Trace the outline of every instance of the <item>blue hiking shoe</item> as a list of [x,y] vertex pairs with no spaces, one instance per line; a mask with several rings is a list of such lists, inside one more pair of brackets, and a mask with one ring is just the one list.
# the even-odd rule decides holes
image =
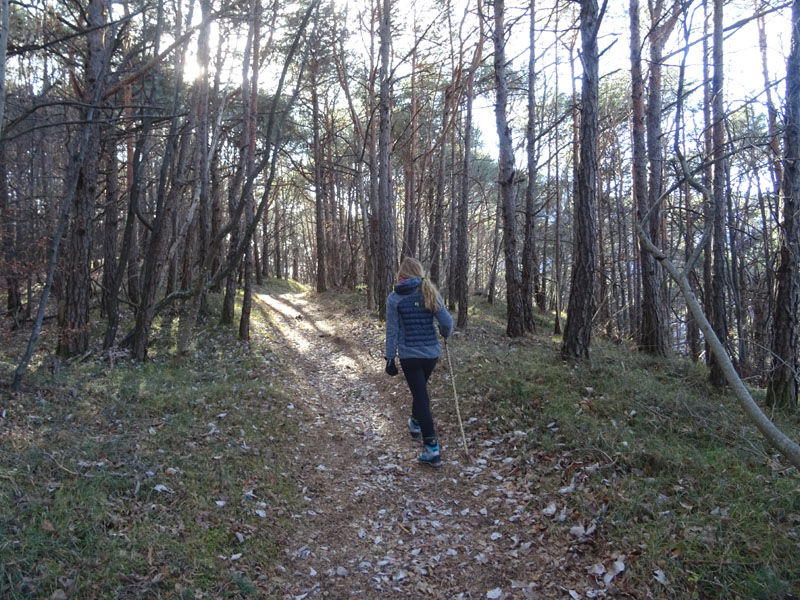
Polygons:
[[410,434],[413,439],[418,439],[422,436],[421,428],[417,422],[412,417],[408,419],[408,428]]
[[436,468],[440,467],[442,463],[441,460],[438,444],[433,446],[425,444],[423,453],[419,456],[419,461],[421,464],[430,466]]

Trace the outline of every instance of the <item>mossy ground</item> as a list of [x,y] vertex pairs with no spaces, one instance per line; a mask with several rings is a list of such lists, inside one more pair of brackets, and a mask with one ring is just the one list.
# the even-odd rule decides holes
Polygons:
[[[167,314],[156,322],[150,360],[137,365],[124,356],[98,355],[82,362],[60,363],[47,354],[53,335],[45,330],[38,359],[25,377],[23,391],[4,400],[0,452],[0,598],[46,598],[59,589],[80,598],[261,597],[272,586],[273,568],[298,494],[281,448],[296,436],[294,425],[283,412],[287,401],[278,376],[283,357],[276,353],[267,311],[253,310],[251,343],[237,341],[234,330],[214,325],[213,311],[198,332],[190,355],[173,357],[172,332],[178,319]],[[5,346],[2,377],[8,382],[17,347]],[[218,309],[220,298],[212,297],[212,309]],[[280,289],[292,284],[271,282]]]
[[[518,449],[546,493],[570,483],[570,469],[561,469],[558,458],[567,454],[576,465],[598,464],[586,493],[569,497],[576,508],[593,502],[607,505],[599,532],[602,542],[628,556],[626,576],[659,590],[669,598],[703,598],[782,599],[800,595],[800,478],[797,473],[769,447],[732,398],[709,385],[706,368],[679,357],[659,358],[645,356],[630,346],[594,337],[589,361],[564,361],[560,354],[560,339],[552,334],[553,322],[543,317],[537,320],[537,333],[519,341],[504,338],[504,307],[479,300],[471,311],[469,329],[450,344],[464,417],[484,423],[490,429],[527,431],[527,445]],[[792,439],[798,439],[800,420],[797,414],[775,414],[773,419]],[[440,380],[438,396],[453,397],[448,383]],[[454,418],[451,401],[441,402],[447,418]],[[656,584],[653,572],[662,572],[669,585]],[[754,397],[763,403],[763,390],[753,390]]]

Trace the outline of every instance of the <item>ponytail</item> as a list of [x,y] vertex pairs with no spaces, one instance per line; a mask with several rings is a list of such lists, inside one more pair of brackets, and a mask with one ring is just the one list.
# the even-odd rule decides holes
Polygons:
[[422,279],[421,290],[424,304],[427,310],[433,313],[439,310],[439,295],[435,286],[427,279]]
[[421,279],[421,291],[425,308],[433,313],[438,312],[440,305],[439,294],[435,285],[426,278],[422,264],[416,259],[409,257],[405,257],[402,261],[397,276],[398,280],[413,277]]

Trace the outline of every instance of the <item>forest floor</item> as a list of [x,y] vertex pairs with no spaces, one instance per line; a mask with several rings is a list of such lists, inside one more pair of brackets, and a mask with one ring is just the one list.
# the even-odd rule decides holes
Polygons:
[[[281,587],[287,598],[329,597],[334,598],[592,598],[604,596],[615,571],[621,569],[625,558],[599,549],[577,550],[576,536],[547,534],[548,525],[564,507],[554,495],[555,509],[530,491],[536,464],[521,468],[518,444],[526,433],[492,434],[475,419],[467,419],[469,457],[464,453],[457,423],[437,418],[444,465],[437,470],[417,463],[422,444],[410,437],[406,424],[410,411],[410,396],[402,375],[392,379],[383,373],[383,332],[372,322],[364,322],[359,312],[347,314],[328,304],[310,301],[305,294],[289,293],[263,299],[277,317],[275,323],[294,355],[289,362],[294,366],[295,412],[299,421],[298,445],[292,448],[306,506],[297,516],[297,528],[286,551],[286,581]],[[433,377],[449,382],[448,366],[444,354]],[[433,397],[433,410],[453,397]],[[632,590],[629,597],[645,597]]]
[[[515,341],[505,337],[503,308],[475,298],[468,329],[452,338],[450,349],[469,450],[462,448],[447,357],[443,355],[428,385],[444,464],[439,470],[417,464],[422,445],[408,435],[410,396],[402,375],[390,379],[383,371],[383,328],[356,293],[314,294],[291,282],[270,281],[255,294],[250,343],[236,340],[229,326],[207,323],[198,331],[192,355],[174,357],[175,315],[166,314],[154,330],[150,359],[142,366],[120,352],[93,352],[67,364],[50,355],[55,327],[48,324],[21,394],[5,394],[0,405],[0,598],[131,598],[408,598],[523,599],[648,598],[796,600],[800,595],[800,482],[796,472],[767,446],[729,398],[708,387],[705,369],[680,359],[647,358],[622,343],[593,340],[592,361],[563,362],[550,321],[538,320],[539,333]],[[0,378],[8,382],[27,334],[0,332]],[[799,415],[773,415],[789,435],[800,432]],[[220,300],[212,297],[212,316]]]

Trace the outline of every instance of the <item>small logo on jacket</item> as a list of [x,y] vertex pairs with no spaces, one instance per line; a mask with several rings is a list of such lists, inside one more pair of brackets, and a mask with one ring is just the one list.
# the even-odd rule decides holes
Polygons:
[[420,306],[419,302],[416,302],[414,303],[415,307],[419,307]]

